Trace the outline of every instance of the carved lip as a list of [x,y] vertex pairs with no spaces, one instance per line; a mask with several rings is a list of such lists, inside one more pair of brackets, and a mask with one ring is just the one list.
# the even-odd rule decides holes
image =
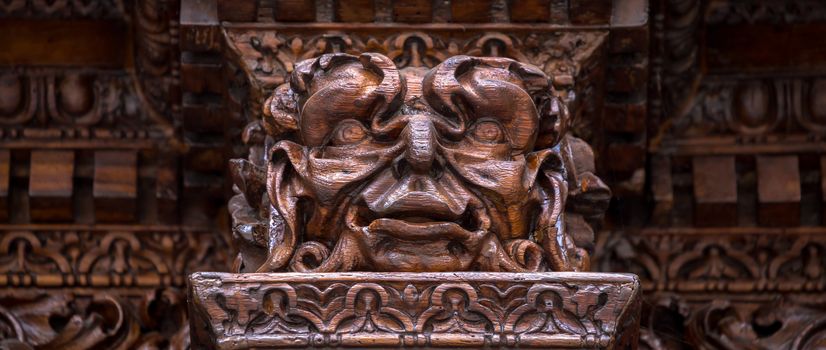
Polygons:
[[[441,222],[437,221],[419,222],[389,218],[380,218],[371,222],[368,228],[371,232],[385,234],[403,240],[469,240],[480,236],[477,231],[467,230],[457,223],[451,222]],[[417,217],[412,220],[418,220]]]
[[425,209],[417,210],[412,210],[383,215],[374,212],[368,208],[362,207],[355,216],[360,226],[365,226],[370,232],[382,234],[403,240],[465,240],[480,236],[478,232],[488,230],[485,219],[480,217],[485,215],[476,210],[467,207],[462,215],[457,216],[437,210],[431,211]]

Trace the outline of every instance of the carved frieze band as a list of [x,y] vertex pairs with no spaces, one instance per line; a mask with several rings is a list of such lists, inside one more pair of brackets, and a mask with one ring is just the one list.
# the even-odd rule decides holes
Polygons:
[[[83,69],[63,70],[44,68],[21,69],[0,71],[0,124],[4,127],[55,128],[60,136],[60,129],[103,127],[116,125],[120,129],[145,129],[140,103],[136,97],[129,75],[122,72]],[[8,130],[2,135],[7,138],[17,135]],[[26,138],[39,136],[26,134]]]
[[581,273],[537,273],[525,274],[503,273],[353,273],[307,274],[298,273],[243,274],[197,273],[191,279],[194,304],[190,306],[196,322],[203,322],[203,333],[195,334],[200,346],[215,346],[222,349],[281,347],[391,347],[408,346],[452,348],[459,345],[477,347],[502,346],[511,347],[612,348],[631,339],[617,339],[615,344],[611,335],[638,322],[639,284],[634,276]]
[[[242,24],[224,26],[224,35],[233,59],[248,78],[252,95],[249,101],[256,101],[255,95],[264,92],[264,96],[277,86],[285,82],[295,63],[327,53],[341,52],[358,55],[364,52],[377,52],[389,57],[398,68],[415,67],[433,67],[447,58],[456,55],[507,57],[537,66],[552,78],[556,90],[564,91],[573,111],[594,114],[594,106],[600,106],[599,97],[603,88],[598,78],[603,73],[600,64],[604,58],[608,35],[608,30],[573,31],[533,30],[509,30],[493,31],[485,29],[469,30],[463,26],[444,25],[444,28],[373,28],[366,26],[357,30],[324,28],[314,29],[267,25],[248,27]],[[576,134],[588,140],[594,120],[599,115],[574,115],[572,123]],[[261,109],[253,105],[250,110],[256,113]]]
[[548,74],[555,76],[576,75],[587,58],[600,48],[608,33],[602,30],[572,32],[568,31],[481,31],[469,31],[465,33],[455,33],[459,28],[446,27],[439,30],[423,29],[416,31],[398,29],[384,30],[368,27],[358,31],[338,30],[319,30],[315,33],[311,30],[304,29],[271,27],[266,26],[247,28],[242,25],[225,25],[225,36],[234,51],[265,88],[280,84],[292,70],[294,63],[326,53],[339,52],[357,54],[370,51],[388,55],[399,68],[412,67],[433,67],[448,57],[457,55],[506,57],[538,66]]
[[40,0],[11,0],[0,2],[0,18],[6,17],[51,18],[107,18],[119,19],[124,17],[127,11],[124,7],[124,1],[120,0],[108,0],[94,1],[72,0],[44,1]]
[[776,292],[810,292],[826,290],[826,230],[819,227],[801,227],[785,229],[760,228],[688,229],[648,229],[633,235],[618,233],[600,236],[597,248],[596,269],[600,271],[615,271],[632,272],[639,276],[644,289],[650,291],[755,293]]
[[70,350],[101,349],[159,349],[180,350],[189,349],[189,327],[186,313],[185,296],[182,290],[175,287],[98,289],[92,291],[81,289],[57,289],[13,288],[0,289],[0,349],[39,350],[63,349]]
[[730,24],[746,23],[751,24],[759,22],[779,24],[798,23],[809,23],[823,21],[826,17],[826,4],[817,0],[804,0],[789,2],[777,2],[752,0],[744,1],[717,1],[710,5],[706,12],[705,21],[709,24],[717,24],[721,23]]
[[736,295],[720,292],[681,294],[665,292],[646,294],[646,301],[650,306],[643,317],[648,320],[641,330],[640,349],[677,350],[687,348],[737,350],[741,349],[778,350],[809,350],[822,349],[826,338],[826,302],[821,293],[802,293],[751,295]]
[[144,227],[138,226],[101,226],[93,227],[64,225],[59,228],[5,228],[0,231],[0,286],[37,287],[136,287],[183,286],[189,273],[201,270],[223,270],[228,266],[226,247],[220,236],[208,230],[196,231],[177,229],[172,226]]
[[748,138],[757,138],[770,134],[804,134],[809,133],[822,136],[826,131],[826,106],[822,102],[826,97],[826,80],[822,77],[801,77],[794,78],[760,79],[755,78],[739,80],[725,79],[710,79],[704,83],[698,98],[698,103],[689,113],[689,117],[675,121],[674,128],[676,135],[687,138],[720,134],[733,134]]

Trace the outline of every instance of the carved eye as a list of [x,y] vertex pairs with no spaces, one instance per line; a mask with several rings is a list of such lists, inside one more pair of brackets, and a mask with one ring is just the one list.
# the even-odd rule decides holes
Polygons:
[[500,143],[504,141],[504,133],[501,127],[498,123],[491,121],[479,121],[472,127],[471,134],[475,140],[485,143]]
[[331,142],[334,146],[345,145],[357,143],[363,140],[368,136],[368,132],[360,122],[353,120],[343,120],[339,125],[334,132]]

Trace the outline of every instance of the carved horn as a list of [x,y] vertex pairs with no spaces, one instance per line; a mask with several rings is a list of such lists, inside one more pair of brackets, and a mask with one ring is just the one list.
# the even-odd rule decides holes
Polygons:
[[272,123],[265,123],[269,130],[280,131],[290,131],[301,130],[301,137],[304,144],[310,146],[317,146],[324,142],[332,127],[337,121],[348,119],[367,121],[373,118],[382,118],[396,109],[401,102],[405,88],[398,70],[390,59],[380,54],[368,53],[358,56],[339,54],[326,54],[314,59],[302,61],[296,67],[290,78],[289,89],[282,85],[269,100],[268,119]]
[[[425,98],[439,113],[457,121],[457,127],[462,128],[470,119],[493,117],[503,122],[507,130],[512,146],[517,150],[531,150],[536,139],[537,131],[540,116],[535,103],[548,100],[551,93],[549,79],[538,67],[504,58],[489,57],[485,58],[476,58],[465,56],[457,56],[447,60],[428,73],[423,80],[423,87]],[[505,98],[511,103],[500,103]]]

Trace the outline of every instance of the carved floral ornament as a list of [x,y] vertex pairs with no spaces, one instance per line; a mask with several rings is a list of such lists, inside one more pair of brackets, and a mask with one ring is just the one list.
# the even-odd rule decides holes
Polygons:
[[536,67],[505,58],[451,57],[432,69],[420,68],[398,69],[391,59],[379,54],[327,54],[297,63],[287,83],[277,87],[264,104],[263,118],[248,125],[243,138],[251,146],[249,160],[234,159],[231,169],[238,194],[229,202],[240,252],[235,268],[242,272],[294,271],[305,272],[359,271],[587,271],[593,234],[590,224],[599,221],[610,197],[610,190],[593,174],[593,154],[584,142],[566,134],[568,112],[551,85],[549,77]]

